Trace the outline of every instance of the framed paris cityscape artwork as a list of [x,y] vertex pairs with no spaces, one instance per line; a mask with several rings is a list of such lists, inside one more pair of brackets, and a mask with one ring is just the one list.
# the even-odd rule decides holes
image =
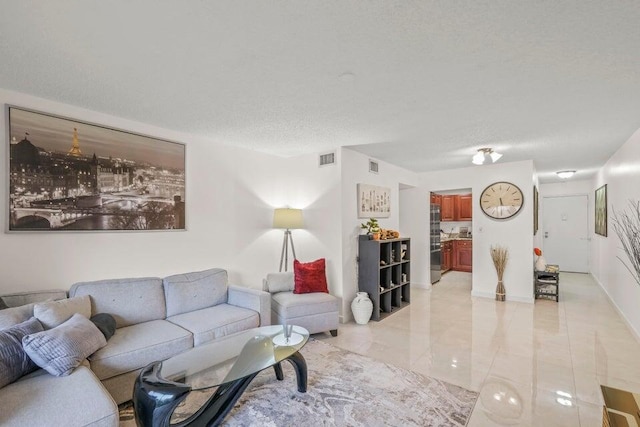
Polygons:
[[185,145],[103,126],[14,107],[8,105],[9,130],[9,202],[8,231],[151,230],[185,229]]

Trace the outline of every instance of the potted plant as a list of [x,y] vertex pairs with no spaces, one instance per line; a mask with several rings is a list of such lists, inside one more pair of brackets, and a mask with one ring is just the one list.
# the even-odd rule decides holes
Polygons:
[[380,238],[380,228],[376,218],[371,218],[365,223],[361,223],[361,228],[367,230],[367,235],[368,235],[374,240],[379,240]]

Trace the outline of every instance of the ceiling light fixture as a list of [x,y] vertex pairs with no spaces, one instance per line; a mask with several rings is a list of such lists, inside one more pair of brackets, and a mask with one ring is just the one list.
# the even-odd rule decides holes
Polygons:
[[494,151],[490,148],[480,148],[476,154],[472,157],[472,163],[477,165],[481,165],[484,163],[486,155],[489,155],[493,163],[494,163],[502,157],[502,154]]
[[563,179],[567,179],[571,177],[575,174],[576,171],[574,170],[566,170],[562,171],[560,171],[556,172],[557,176]]

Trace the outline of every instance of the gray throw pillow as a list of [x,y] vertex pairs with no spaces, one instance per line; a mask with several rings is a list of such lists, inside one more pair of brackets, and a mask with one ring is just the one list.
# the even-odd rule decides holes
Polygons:
[[106,345],[106,339],[100,330],[88,319],[80,314],[76,313],[68,320],[62,324],[52,329],[25,336],[22,340],[24,350],[36,364],[54,376],[67,376],[89,356],[102,347]]
[[116,322],[115,318],[111,315],[107,313],[99,313],[89,319],[102,333],[107,341],[114,335],[116,328]]
[[1,388],[15,381],[21,377],[37,369],[37,366],[28,356],[23,349],[22,342],[22,338],[27,335],[43,331],[43,327],[37,319],[32,318],[4,330],[0,331],[0,388]]
[[6,304],[2,298],[0,298],[0,310],[3,310],[9,308]]
[[291,291],[293,291],[295,283],[294,278],[294,272],[282,272],[280,273],[271,273],[267,275],[266,282],[267,282],[268,292],[273,293]]
[[62,324],[70,318],[76,313],[82,314],[87,318],[91,318],[91,301],[89,295],[85,295],[77,297],[52,301],[48,301],[40,303],[36,303],[33,309],[33,314],[41,323],[45,329],[51,329]]
[[30,303],[32,304],[28,304],[16,307],[11,307],[0,311],[0,330],[8,328],[23,322],[33,317],[33,310],[35,303]]

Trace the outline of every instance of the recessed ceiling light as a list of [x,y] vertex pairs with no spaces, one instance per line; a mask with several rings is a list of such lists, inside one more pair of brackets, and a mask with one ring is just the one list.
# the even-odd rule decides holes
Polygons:
[[555,173],[559,176],[559,177],[563,179],[567,179],[573,176],[574,175],[576,171],[574,170],[565,170],[563,171],[559,171]]
[[355,79],[355,74],[351,72],[345,72],[338,76],[340,81],[345,82],[353,82]]

